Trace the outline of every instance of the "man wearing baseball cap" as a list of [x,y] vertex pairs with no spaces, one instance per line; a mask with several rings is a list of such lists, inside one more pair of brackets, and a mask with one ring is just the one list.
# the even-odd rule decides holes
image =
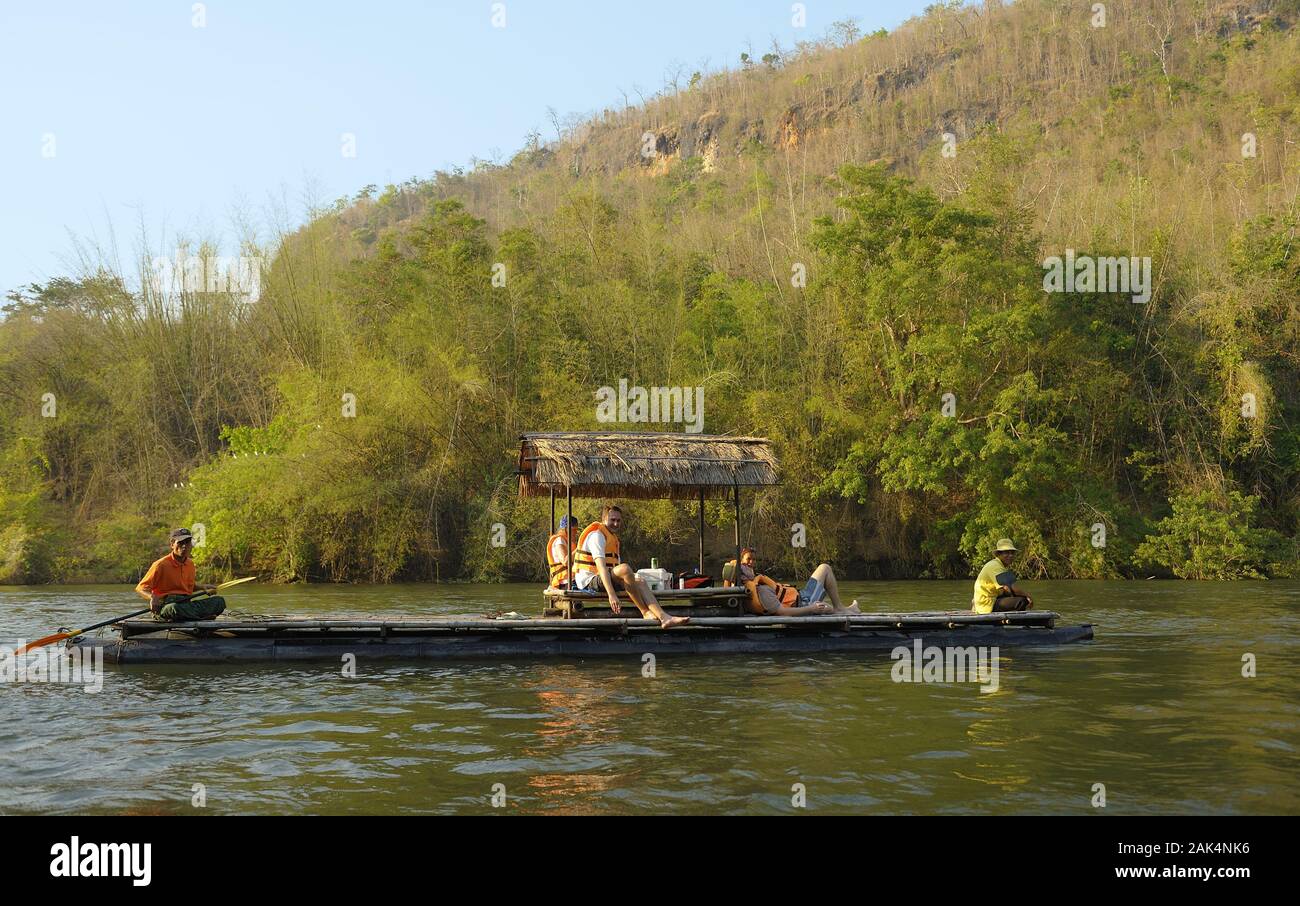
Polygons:
[[150,611],[158,619],[170,622],[184,622],[214,619],[225,610],[225,600],[220,597],[211,596],[193,600],[189,599],[196,591],[213,592],[217,586],[209,585],[195,586],[195,566],[190,556],[193,543],[192,532],[184,527],[170,532],[170,553],[153,563],[136,588],[136,592],[149,601]]
[[1028,610],[1033,608],[1032,598],[1015,584],[1015,576],[1010,570],[1010,566],[1018,550],[1010,539],[1004,538],[998,541],[995,550],[995,558],[984,565],[975,581],[972,610],[977,613],[985,613]]

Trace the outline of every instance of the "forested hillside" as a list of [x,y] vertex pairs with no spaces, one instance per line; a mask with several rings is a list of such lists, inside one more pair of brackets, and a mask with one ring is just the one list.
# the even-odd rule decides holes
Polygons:
[[[1295,574],[1300,499],[1300,0],[1132,0],[1095,6],[1081,0],[1022,0],[1016,4],[940,5],[891,33],[861,34],[847,21],[818,42],[748,51],[728,71],[673,74],[661,94],[556,124],[556,135],[535,135],[512,159],[359,192],[316,211],[307,226],[244,252],[266,260],[257,301],[208,290],[168,297],[104,265],[11,293],[0,328],[0,583],[135,578],[158,549],[164,526],[202,523],[207,542],[196,554],[216,569],[321,581],[542,577],[546,504],[515,499],[517,435],[534,430],[683,430],[681,425],[599,423],[595,395],[601,386],[704,387],[706,433],[762,434],[776,442],[784,483],[747,500],[744,534],[780,572],[829,560],[847,576],[968,576],[1003,535],[1026,552],[1026,576],[1254,578]],[[1046,292],[1044,262],[1065,255],[1151,260],[1150,299],[1074,284],[1073,291]],[[624,544],[663,557],[666,536],[690,564],[695,516],[687,506],[636,502]],[[807,525],[807,547],[790,545],[792,524]],[[731,516],[721,504],[708,515],[720,529]],[[496,522],[507,526],[507,545],[491,544]]]

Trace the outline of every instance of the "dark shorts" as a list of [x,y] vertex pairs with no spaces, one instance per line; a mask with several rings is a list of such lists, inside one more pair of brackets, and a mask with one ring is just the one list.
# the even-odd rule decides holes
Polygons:
[[[605,592],[605,588],[599,573],[596,573],[587,587],[585,591],[601,593]],[[615,576],[610,576],[614,584],[614,590],[617,592],[626,590],[625,584],[622,580]]]
[[1029,606],[1029,602],[1027,598],[1021,596],[1005,595],[998,598],[993,605],[993,612],[1011,612],[1028,610]]

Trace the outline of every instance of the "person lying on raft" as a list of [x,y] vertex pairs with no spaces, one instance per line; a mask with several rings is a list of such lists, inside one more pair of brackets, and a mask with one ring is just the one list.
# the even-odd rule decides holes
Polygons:
[[[804,596],[810,589],[802,591],[792,586],[783,585],[768,577],[757,573],[754,550],[746,548],[741,551],[741,562],[737,572],[737,578],[750,594],[746,604],[751,612],[762,615],[789,616],[803,616],[837,614],[852,614],[861,612],[856,603],[844,607],[839,596],[836,578],[830,565],[822,562],[813,572],[810,578],[812,600]],[[823,592],[830,597],[830,603],[821,602],[820,598]]]
[[561,518],[558,531],[548,538],[546,552],[550,587],[561,589],[569,587],[569,550],[575,539],[574,527],[577,522],[566,515]]
[[217,590],[215,585],[195,586],[195,565],[190,556],[193,540],[189,529],[181,528],[170,532],[171,552],[153,563],[134,590],[149,601],[150,610],[156,619],[171,622],[188,622],[214,619],[224,611],[226,604],[222,597],[211,596],[196,600],[188,600],[196,590],[209,592]]
[[1015,576],[1009,569],[1017,551],[1011,539],[999,539],[995,551],[995,558],[984,565],[975,581],[972,612],[985,613],[1031,610],[1033,606],[1032,598],[1015,584]]
[[689,622],[689,617],[670,617],[662,608],[647,585],[628,564],[621,562],[618,532],[621,527],[622,511],[617,505],[607,505],[602,512],[603,521],[592,523],[580,534],[574,556],[574,586],[582,590],[605,591],[613,614],[621,613],[618,591],[625,590],[644,617],[651,617],[658,620],[663,628],[669,628]]

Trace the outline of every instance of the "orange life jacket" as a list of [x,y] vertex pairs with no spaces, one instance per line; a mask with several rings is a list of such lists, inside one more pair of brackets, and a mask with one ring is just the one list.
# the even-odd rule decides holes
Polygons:
[[795,607],[801,605],[799,590],[793,586],[790,586],[778,583],[775,593],[782,606],[789,607]]
[[[799,590],[793,586],[777,583],[772,590],[780,605],[786,607],[795,607],[802,606]],[[758,591],[762,584],[758,581],[761,577],[756,575],[754,580],[754,592],[745,599],[746,608],[751,612],[758,615],[768,615],[762,604]],[[738,585],[744,582],[738,579]]]
[[575,571],[582,570],[593,572],[598,572],[594,558],[585,548],[585,543],[592,532],[598,531],[605,537],[605,548],[606,552],[604,560],[608,568],[612,569],[620,563],[620,546],[618,536],[614,534],[601,522],[593,522],[580,535],[574,553],[574,565]]
[[553,554],[554,544],[557,539],[564,539],[568,544],[568,537],[566,532],[557,532],[548,539],[546,546],[546,553],[551,587],[559,587],[569,581],[567,555],[565,559],[555,560]]

